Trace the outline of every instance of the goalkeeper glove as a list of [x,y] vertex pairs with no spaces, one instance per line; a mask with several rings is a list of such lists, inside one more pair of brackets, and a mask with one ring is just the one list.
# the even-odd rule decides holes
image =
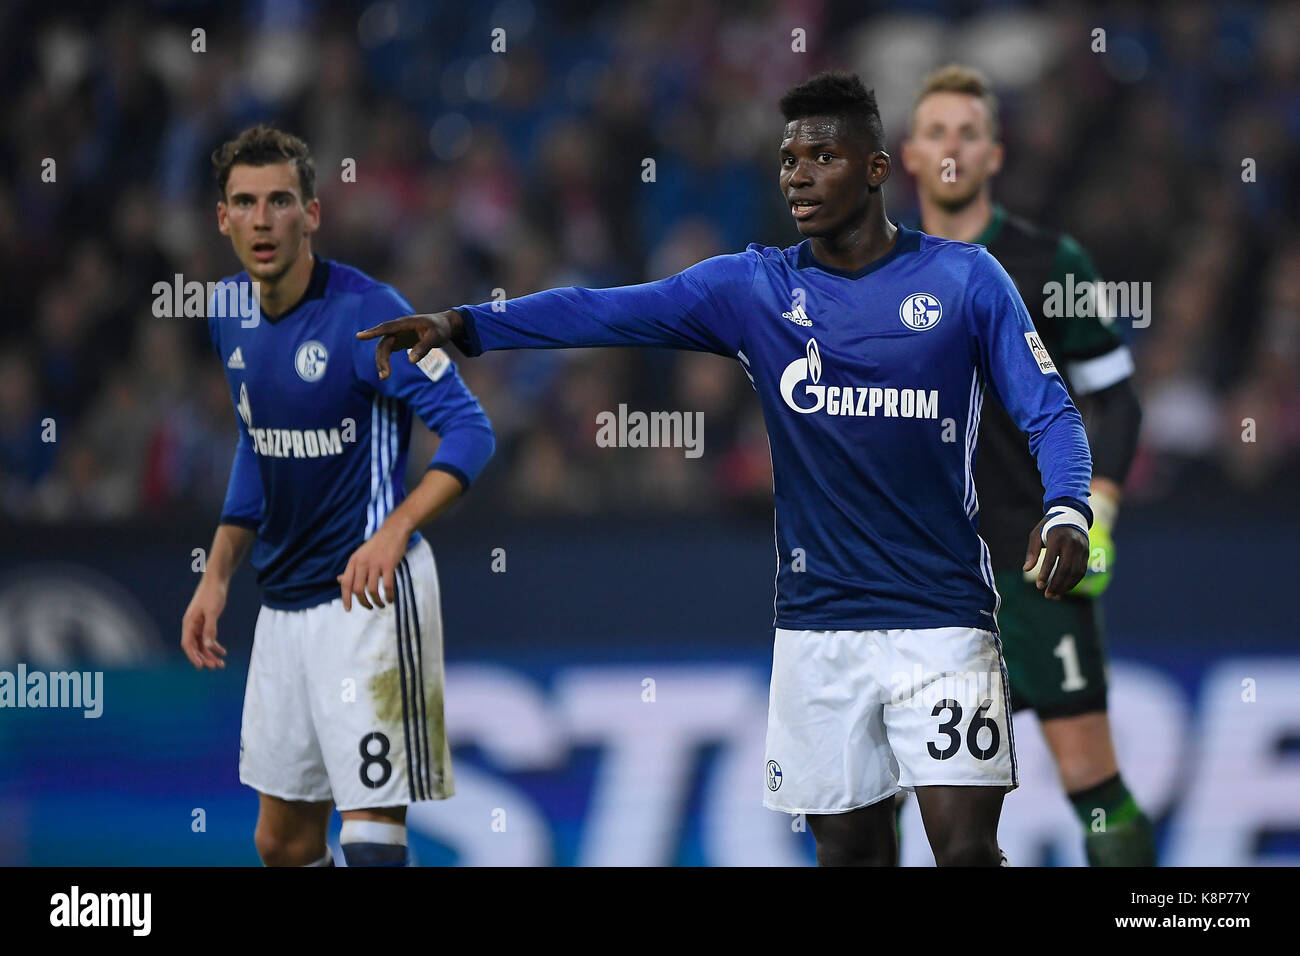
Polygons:
[[1087,572],[1083,578],[1069,593],[1095,599],[1104,592],[1111,580],[1115,556],[1115,551],[1112,533],[1118,509],[1118,502],[1109,495],[1093,491],[1089,497],[1089,504],[1093,511],[1094,519],[1090,534],[1090,552]]

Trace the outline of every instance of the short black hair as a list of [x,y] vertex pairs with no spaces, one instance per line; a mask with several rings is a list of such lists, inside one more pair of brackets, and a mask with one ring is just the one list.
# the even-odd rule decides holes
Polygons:
[[265,124],[259,124],[243,131],[234,139],[224,143],[212,153],[211,159],[222,200],[226,200],[226,188],[231,169],[236,165],[263,166],[289,162],[297,169],[302,200],[305,204],[315,197],[316,169],[308,147],[304,141],[294,135]]
[[787,122],[813,116],[828,116],[844,119],[857,135],[865,137],[873,150],[883,149],[885,144],[884,131],[874,91],[867,89],[856,74],[844,71],[824,71],[787,90],[780,100],[781,111]]

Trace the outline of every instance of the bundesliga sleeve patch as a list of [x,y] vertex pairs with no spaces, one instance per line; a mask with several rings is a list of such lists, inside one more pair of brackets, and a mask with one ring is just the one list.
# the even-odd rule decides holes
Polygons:
[[1049,374],[1055,372],[1056,368],[1050,355],[1036,332],[1027,332],[1024,337],[1037,364],[1043,374]]
[[450,366],[450,359],[443,349],[435,348],[416,364],[421,369],[431,381],[437,382]]

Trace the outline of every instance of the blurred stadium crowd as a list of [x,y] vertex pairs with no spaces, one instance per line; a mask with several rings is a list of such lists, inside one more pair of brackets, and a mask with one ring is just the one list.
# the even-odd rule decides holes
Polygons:
[[[713,254],[799,241],[776,187],[780,92],[824,66],[852,67],[877,91],[895,156],[917,84],[929,69],[955,59],[985,69],[1000,91],[1008,160],[994,193],[1010,210],[1076,235],[1109,279],[1153,283],[1151,326],[1125,332],[1136,354],[1146,419],[1130,494],[1149,499],[1176,496],[1187,475],[1213,474],[1241,490],[1278,484],[1300,455],[1300,6],[1202,4],[1037,8],[1006,3],[860,4],[827,0],[726,4],[671,0],[653,2],[319,3],[312,0],[69,5],[18,1],[0,14],[0,67],[8,89],[0,134],[0,257],[7,302],[0,337],[0,473],[7,516],[50,521],[152,515],[183,507],[218,514],[234,445],[234,412],[202,319],[154,319],[152,286],[177,274],[207,282],[239,271],[228,241],[217,234],[209,153],[244,126],[267,119],[306,138],[316,157],[323,222],[314,248],[394,284],[421,312],[564,285],[608,286],[662,277]],[[770,509],[770,461],[759,409],[742,370],[718,356],[623,351],[500,353],[459,365],[497,427],[498,455],[465,507],[535,511]],[[612,452],[595,444],[597,411],[630,408],[705,412],[705,456],[688,461],[679,448]],[[916,226],[913,187],[897,162],[886,198],[892,217]],[[411,468],[428,463],[433,438],[412,441]],[[493,28],[505,29],[506,53],[490,52]],[[790,52],[794,29],[806,30],[807,53]],[[341,181],[343,159],[356,160],[356,182]],[[1092,52],[1096,27],[1106,29],[1106,53]],[[1243,418],[1254,419],[1256,442],[1242,441]],[[45,158],[56,160],[55,182],[41,181]],[[204,28],[205,52],[193,52],[193,28]],[[1244,159],[1254,159],[1256,182],[1242,182]]]

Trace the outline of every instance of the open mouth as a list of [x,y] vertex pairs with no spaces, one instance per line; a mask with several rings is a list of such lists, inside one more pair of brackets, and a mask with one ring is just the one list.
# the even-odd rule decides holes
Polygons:
[[259,241],[252,244],[252,251],[254,258],[260,261],[268,261],[274,257],[276,251],[276,247],[274,243],[267,241]]
[[820,207],[821,203],[813,200],[800,199],[793,201],[790,205],[792,215],[798,220],[809,218]]

